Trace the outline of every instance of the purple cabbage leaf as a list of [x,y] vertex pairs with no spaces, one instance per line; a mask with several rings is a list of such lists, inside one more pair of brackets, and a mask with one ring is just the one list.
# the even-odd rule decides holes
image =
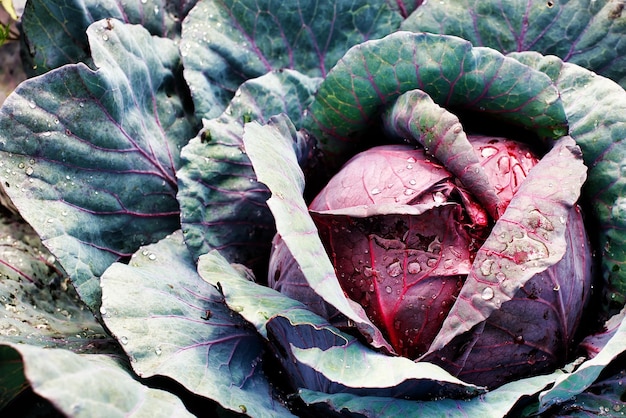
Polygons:
[[626,92],[614,82],[573,64],[565,63],[554,57],[545,57],[533,52],[511,54],[522,62],[548,74],[559,88],[570,125],[570,133],[582,150],[584,162],[588,169],[588,178],[583,190],[583,197],[591,207],[598,226],[597,238],[594,246],[600,253],[603,301],[603,307],[607,312],[616,313],[623,307],[626,300],[626,237],[623,233],[626,223],[625,199],[626,189],[626,148],[623,143],[626,139]]
[[626,12],[622,0],[590,0],[552,1],[541,0],[523,1],[511,0],[485,1],[463,0],[451,2],[426,2],[402,23],[401,29],[417,32],[431,32],[462,37],[477,46],[487,46],[505,53],[527,51],[536,51],[546,55],[555,55],[564,60],[581,66],[613,80],[626,88],[626,45],[623,41],[623,35],[626,28]]
[[91,308],[97,310],[100,291],[97,279],[111,263],[134,252],[139,246],[157,240],[180,227],[176,173],[179,163],[179,150],[195,133],[195,123],[180,97],[180,60],[176,46],[171,40],[152,37],[140,26],[125,25],[117,20],[95,22],[87,31],[94,60],[99,69],[94,71],[82,64],[71,64],[23,82],[6,101],[0,112],[0,153],[7,168],[3,180],[4,189],[27,222],[31,224],[70,276],[81,298]]
[[463,383],[436,366],[425,362],[415,363],[406,358],[389,356],[376,352],[353,337],[330,325],[327,320],[313,313],[303,304],[268,287],[251,282],[243,273],[230,264],[215,250],[199,258],[198,272],[206,281],[220,288],[229,307],[252,323],[271,344],[286,373],[286,377],[295,388],[307,388],[328,393],[349,393],[360,395],[420,398],[437,396],[468,397],[482,392],[481,388]]

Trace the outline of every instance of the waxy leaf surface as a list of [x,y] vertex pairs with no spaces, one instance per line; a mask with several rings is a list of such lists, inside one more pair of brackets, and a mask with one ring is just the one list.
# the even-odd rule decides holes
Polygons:
[[91,63],[90,46],[86,32],[87,28],[96,21],[108,18],[127,23],[141,25],[153,35],[175,39],[180,37],[181,27],[180,23],[196,0],[157,0],[129,2],[114,0],[65,0],[59,1],[35,0],[27,2],[22,20],[23,26],[29,48],[29,59],[32,73],[38,75],[66,64],[82,62]]
[[99,68],[96,72],[81,64],[72,64],[26,81],[8,98],[0,113],[0,152],[7,168],[3,177],[3,186],[22,215],[33,227],[70,276],[81,297],[90,308],[97,309],[100,292],[97,279],[112,262],[135,251],[141,245],[154,241],[179,228],[179,208],[175,197],[177,189],[175,173],[179,163],[179,150],[195,132],[179,96],[179,59],[176,45],[170,40],[151,37],[145,29],[115,21],[110,29],[105,22],[93,23],[88,32],[94,59]]
[[228,107],[220,117],[204,121],[203,129],[181,152],[182,165],[177,173],[179,190],[177,197],[181,208],[181,220],[186,242],[195,259],[213,249],[218,249],[229,261],[244,264],[263,275],[267,268],[271,240],[275,232],[273,218],[266,204],[269,194],[265,186],[258,183],[243,144],[244,122],[254,120],[264,124],[274,114],[285,113],[298,125],[305,109],[311,101],[320,79],[307,77],[290,69],[279,72],[272,72],[244,83],[238,90]]
[[349,47],[366,40],[381,37],[397,29],[402,18],[383,0],[376,0],[365,3],[352,0],[314,0],[305,2],[270,0],[222,0],[218,1],[202,1],[191,11],[183,26],[181,50],[185,67],[185,77],[190,86],[197,114],[206,118],[219,116],[240,84],[250,78],[255,78],[273,70],[293,69],[313,77],[324,76]]
[[626,10],[623,0],[580,0],[558,1],[534,0],[529,1],[513,0],[464,0],[451,2],[427,1],[401,25],[401,29],[418,32],[425,31],[462,37],[476,46],[487,46],[505,53],[527,51],[537,51],[545,55],[555,55],[566,61],[580,65],[626,86],[626,44],[622,41],[626,30]]
[[578,199],[582,185],[586,177],[586,168],[583,164],[580,150],[571,138],[563,137],[555,146],[531,171],[509,204],[504,214],[496,223],[487,239],[476,255],[471,270],[457,299],[430,348],[431,352],[441,349],[455,337],[478,325],[513,297],[522,286],[535,275],[544,271],[561,260],[567,248],[565,236],[567,223],[570,211]]
[[[228,309],[217,289],[202,280],[184,243],[179,231],[155,244],[144,247],[133,256],[129,265],[114,263],[102,277],[103,298],[102,313],[104,322],[116,337],[131,360],[131,365],[137,374],[143,377],[160,375],[172,378],[194,393],[217,401],[225,408],[240,412],[242,404],[248,412],[256,416],[292,416],[277,401],[272,400],[270,387],[261,369],[260,359],[263,348],[259,336],[240,316]],[[228,391],[229,397],[223,396]]]
[[439,106],[453,106],[480,112],[533,131],[541,137],[557,138],[567,133],[567,122],[558,92],[546,75],[520,64],[489,48],[473,48],[469,42],[455,37],[422,33],[418,34],[400,31],[381,39],[367,42],[351,48],[325,78],[310,109],[309,117],[304,126],[317,137],[321,150],[328,154],[331,162],[338,156],[344,161],[355,137],[374,122],[380,108],[395,100],[400,94],[415,89],[424,90]]
[[167,391],[151,388],[140,383],[128,370],[125,361],[110,356],[93,354],[82,355],[63,349],[44,348],[23,344],[12,344],[2,347],[4,352],[11,349],[19,355],[26,366],[24,370],[25,377],[32,387],[34,392],[50,401],[64,416],[81,417],[121,417],[169,416],[194,417],[187,410],[180,399]]

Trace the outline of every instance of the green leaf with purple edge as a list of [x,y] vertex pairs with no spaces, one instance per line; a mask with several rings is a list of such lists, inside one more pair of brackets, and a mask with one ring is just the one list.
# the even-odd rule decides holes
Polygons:
[[419,89],[430,95],[434,102],[442,106],[453,106],[480,112],[533,131],[541,137],[557,138],[567,133],[567,122],[558,91],[546,75],[488,48],[473,48],[469,42],[455,37],[422,33],[396,32],[380,40],[365,42],[350,49],[325,78],[309,111],[309,117],[304,125],[318,140],[320,148],[335,165],[334,159],[345,160],[357,133],[362,133],[376,118],[380,107],[388,104],[406,91]]
[[490,0],[484,1],[462,0],[451,2],[426,2],[400,25],[402,29],[417,32],[430,32],[458,36],[468,40],[477,46],[487,46],[505,53],[527,51],[537,51],[545,55],[555,55],[566,61],[580,65],[626,86],[626,44],[622,41],[626,31],[626,13],[624,1],[618,0],[580,0],[558,1],[534,0],[530,1],[510,0]]
[[610,80],[574,64],[566,63],[555,57],[544,57],[537,53],[528,52],[511,54],[512,57],[549,75],[560,90],[563,103],[570,125],[570,134],[582,150],[585,165],[589,167],[588,178],[583,190],[583,197],[590,206],[598,226],[598,236],[594,247],[600,251],[603,282],[604,309],[612,314],[619,311],[626,301],[626,236],[623,232],[626,226],[626,156],[626,91]]
[[397,29],[402,17],[384,0],[375,0],[366,2],[315,0],[306,2],[271,0],[224,0],[199,2],[190,13],[183,26],[181,50],[185,67],[185,77],[191,88],[197,114],[205,118],[212,118],[220,115],[232,97],[238,86],[248,79],[257,77],[273,70],[294,69],[312,77],[324,76],[349,47],[369,39],[381,37]]
[[431,155],[438,159],[453,174],[460,180],[483,205],[489,214],[496,220],[501,214],[502,204],[497,194],[466,135],[458,118],[447,110],[439,106],[425,93],[419,90],[411,90],[399,96],[396,100],[383,115],[383,122],[386,130],[390,135],[420,144]]
[[125,362],[113,356],[94,354],[82,355],[58,348],[44,348],[22,344],[8,344],[0,347],[8,353],[10,349],[21,357],[24,364],[24,376],[33,389],[35,393],[51,402],[59,412],[66,416],[79,417],[121,417],[164,416],[192,417],[178,397],[164,390],[154,389],[140,383],[128,370]]
[[511,299],[520,288],[535,275],[557,263],[565,253],[566,247],[565,234],[567,221],[570,211],[577,201],[586,176],[586,168],[582,161],[581,151],[570,137],[562,137],[530,172],[504,213],[494,226],[489,236],[477,253],[470,272],[458,297],[431,346],[429,352],[440,350],[456,336],[462,334],[486,319],[505,302]]
[[221,294],[199,276],[192,258],[183,241],[181,232],[177,232],[155,244],[144,247],[133,256],[129,265],[114,263],[102,276],[103,299],[102,314],[106,326],[116,337],[131,360],[131,366],[138,375],[145,378],[157,375],[170,377],[195,394],[215,400],[228,410],[241,412],[243,406],[252,416],[292,416],[289,412],[271,396],[271,388],[262,370],[260,362],[264,347],[259,335],[242,318],[227,307]]
[[294,147],[297,142],[295,128],[288,118],[281,116],[270,119],[269,123],[263,126],[255,122],[246,125],[243,138],[246,151],[253,165],[258,181],[264,183],[273,194],[266,203],[274,216],[278,232],[301,268],[311,288],[325,300],[354,322],[357,328],[377,347],[391,351],[389,344],[385,341],[379,329],[369,320],[361,307],[354,303],[350,303],[342,291],[329,258],[326,254],[315,225],[309,213],[303,195],[305,181],[303,173],[298,163]]
[[[198,271],[205,280],[221,289],[228,306],[256,326],[257,330],[272,343],[294,386],[327,391],[331,393],[348,391],[352,393],[418,397],[438,396],[444,393],[454,396],[467,396],[481,392],[480,388],[462,382],[438,367],[427,363],[415,363],[403,357],[393,357],[378,353],[332,326],[324,319],[316,315],[301,303],[265,286],[250,281],[217,252],[213,251],[199,258]],[[376,379],[367,379],[372,375],[380,376]]]
[[173,39],[180,38],[181,22],[194,4],[195,0],[156,0],[136,2],[128,2],[113,0],[65,0],[61,1],[41,0],[27,1],[21,21],[28,46],[27,60],[31,66],[30,71],[36,76],[66,64],[82,62],[91,63],[90,48],[86,31],[91,24],[102,19],[109,18],[132,24],[140,24],[153,35]]
[[553,374],[537,376],[512,382],[479,396],[464,400],[444,399],[429,401],[416,401],[373,396],[357,396],[349,393],[331,394],[302,389],[299,392],[300,397],[309,405],[325,407],[334,412],[372,418],[396,417],[401,416],[411,417],[416,416],[441,417],[460,416],[478,416],[488,418],[500,418],[508,415],[522,397],[534,395],[552,383],[561,372],[557,371]]
[[179,52],[172,40],[151,37],[143,27],[100,21],[90,26],[88,33],[95,62],[100,68],[95,72],[81,64],[71,64],[26,81],[9,97],[0,111],[0,150],[6,169],[1,182],[20,213],[33,227],[70,276],[81,297],[90,308],[98,309],[100,291],[97,278],[113,262],[134,252],[139,246],[156,240],[179,228],[179,213],[175,172],[179,164],[179,150],[195,132],[195,123],[188,115],[179,94],[181,88]]
[[180,203],[182,225],[186,243],[195,259],[213,249],[218,249],[230,262],[243,263],[259,273],[266,271],[272,238],[275,233],[274,221],[265,203],[270,194],[265,187],[257,182],[248,156],[244,153],[243,140],[243,124],[250,119],[265,123],[273,114],[286,113],[297,126],[304,110],[309,105],[321,79],[307,77],[291,69],[269,73],[258,78],[249,80],[241,85],[228,107],[219,118],[204,121],[204,129],[181,150],[181,169],[177,172],[179,191],[177,197]]

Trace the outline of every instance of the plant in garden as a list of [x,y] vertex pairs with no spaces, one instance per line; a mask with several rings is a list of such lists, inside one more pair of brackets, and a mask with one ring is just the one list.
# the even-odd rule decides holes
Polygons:
[[[621,1],[517,2],[460,3],[442,20],[443,5],[377,1],[289,3],[270,1],[142,2],[130,5],[73,0],[67,3],[28,1],[21,21],[31,77],[16,88],[0,110],[0,146],[3,188],[25,223],[7,209],[0,298],[6,311],[0,328],[1,408],[12,413],[34,397],[63,415],[90,416],[97,409],[111,415],[238,413],[254,416],[289,416],[332,411],[360,416],[463,413],[490,415],[621,411],[625,302],[623,181],[626,91],[590,69],[623,83]],[[425,300],[428,321],[409,315],[406,299]],[[393,162],[358,163],[359,159],[380,157],[381,149],[402,152]],[[425,294],[404,280],[414,274],[439,291]],[[484,351],[498,347],[500,357],[483,369]],[[586,325],[575,333],[581,314]]]

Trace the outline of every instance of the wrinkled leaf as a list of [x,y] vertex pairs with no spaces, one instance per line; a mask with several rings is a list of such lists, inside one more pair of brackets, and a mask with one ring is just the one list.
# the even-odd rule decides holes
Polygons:
[[570,125],[570,133],[582,150],[585,164],[589,169],[587,181],[583,190],[583,197],[591,206],[597,225],[597,240],[594,244],[601,256],[604,302],[604,309],[613,313],[619,311],[626,301],[626,234],[622,233],[626,226],[626,162],[626,92],[616,84],[576,65],[565,63],[554,57],[543,57],[536,53],[512,54],[513,57],[546,73],[554,80],[560,91]]
[[612,338],[608,341],[596,356],[591,359],[586,361],[571,373],[565,374],[558,378],[553,387],[541,393],[539,397],[540,406],[540,410],[544,411],[553,405],[572,398],[581,393],[591,386],[601,373],[618,355],[622,354],[626,345],[626,321],[622,321]]
[[356,396],[352,394],[331,394],[316,392],[304,389],[299,392],[300,397],[309,405],[322,404],[337,412],[356,414],[370,418],[376,418],[406,416],[427,416],[431,417],[466,416],[478,416],[488,418],[500,418],[508,414],[522,397],[534,395],[551,383],[560,372],[556,372],[551,375],[538,376],[513,382],[480,396],[465,400],[444,399],[431,401],[414,401],[384,397],[368,396]]
[[450,112],[434,103],[432,99],[425,93],[419,90],[412,90],[399,96],[390,108],[384,115],[383,121],[387,132],[393,136],[415,141],[436,158],[469,189],[490,215],[496,220],[504,209],[504,205],[500,200],[484,169],[480,164],[479,158],[468,139],[458,118]]
[[225,112],[218,118],[204,121],[204,128],[181,152],[182,167],[177,173],[179,190],[178,194],[181,210],[181,220],[186,242],[195,259],[213,249],[217,249],[232,262],[243,263],[264,275],[267,268],[271,240],[275,232],[273,219],[265,202],[269,196],[267,189],[257,182],[250,162],[243,148],[243,126],[246,121],[254,120],[264,123],[275,114],[286,113],[294,123],[298,124],[320,81],[290,70],[272,72],[258,78],[247,81],[240,87]]
[[349,302],[341,290],[332,265],[325,252],[314,223],[310,216],[302,194],[304,190],[304,176],[298,164],[294,148],[296,142],[294,128],[289,120],[283,117],[272,119],[270,124],[263,126],[255,122],[247,124],[243,137],[246,151],[253,165],[258,181],[264,183],[273,194],[266,203],[274,216],[277,230],[298,263],[310,287],[326,301],[354,322],[367,338],[371,340],[374,346],[390,349],[379,330],[372,324],[360,306]]
[[462,37],[477,46],[487,46],[504,52],[537,51],[545,55],[556,55],[564,60],[580,65],[626,86],[626,44],[622,41],[626,30],[626,12],[623,0],[572,0],[566,1],[526,0],[485,1],[463,0],[450,2],[429,1],[424,4],[400,26],[403,30],[432,32]]
[[[327,391],[331,393],[347,391],[351,393],[383,394],[398,397],[403,396],[420,397],[443,394],[465,396],[479,392],[477,387],[465,384],[434,365],[426,363],[417,364],[405,358],[388,356],[375,352],[352,337],[329,325],[326,320],[314,314],[299,302],[265,286],[258,285],[246,278],[218,254],[214,251],[201,257],[199,261],[198,271],[206,281],[221,288],[228,305],[257,327],[258,331],[272,342],[294,386]],[[370,380],[369,375],[378,377]]]
[[106,270],[101,279],[103,294],[102,314],[105,324],[116,337],[129,357],[134,371],[141,377],[160,375],[172,378],[194,393],[217,401],[225,408],[239,412],[244,408],[253,416],[291,416],[289,412],[271,398],[271,389],[260,366],[260,358],[263,348],[260,338],[239,316],[228,309],[217,289],[203,281],[198,275],[194,262],[185,245],[179,231],[155,244],[144,247],[133,256],[129,265],[116,263]]
[[168,392],[147,387],[139,382],[128,372],[125,364],[114,357],[103,355],[79,355],[67,350],[44,348],[20,344],[10,344],[2,347],[5,352],[8,347],[20,355],[24,363],[24,375],[36,393],[48,400],[60,411],[67,416],[78,417],[102,417],[169,416],[192,417],[179,398]]
[[90,45],[86,31],[91,24],[102,19],[109,18],[132,24],[140,24],[153,35],[175,39],[180,36],[181,22],[194,4],[196,0],[157,0],[128,2],[113,0],[65,0],[61,1],[39,0],[27,1],[22,20],[31,60],[32,72],[38,75],[65,64],[82,62],[91,63]]
[[430,348],[431,352],[441,349],[455,337],[469,330],[486,319],[504,303],[510,300],[528,280],[555,264],[563,257],[567,248],[565,234],[569,213],[579,196],[586,172],[579,149],[571,138],[563,137],[555,146],[530,172],[504,213],[494,226],[489,237],[478,251],[471,270],[457,299]]
[[310,118],[305,125],[318,139],[320,148],[332,160],[348,150],[355,137],[374,122],[380,107],[391,102],[404,92],[415,89],[423,90],[440,106],[456,106],[497,117],[509,123],[527,128],[543,137],[556,138],[567,132],[567,121],[556,89],[545,75],[487,48],[473,48],[469,42],[455,37],[422,33],[418,34],[400,31],[379,40],[366,42],[350,49],[326,77],[310,109]]
[[92,313],[80,300],[71,285],[51,254],[47,251],[33,230],[19,218],[4,214],[0,221],[0,305],[4,310],[3,318],[0,324],[0,342],[27,342],[32,345],[70,349],[79,352],[99,352],[111,350],[111,339],[106,337],[105,331],[96,321]]
[[266,324],[269,319],[280,313],[284,314],[292,310],[302,310],[303,306],[300,302],[285,296],[265,286],[252,282],[231,264],[217,251],[214,250],[198,258],[198,272],[203,279],[212,285],[220,288],[226,303],[230,309],[238,313],[249,322],[254,325],[263,337],[267,339]]
[[275,0],[226,0],[200,2],[190,13],[183,27],[181,50],[185,67],[185,76],[191,88],[197,114],[205,118],[217,117],[223,111],[238,86],[248,79],[257,77],[273,70],[288,68],[296,70],[313,77],[324,76],[349,47],[366,40],[381,37],[395,30],[400,24],[400,15],[383,0],[365,2],[355,1],[328,1],[286,2]]
[[93,55],[99,70],[93,71],[81,64],[69,65],[24,82],[7,100],[0,113],[0,148],[5,167],[2,184],[22,215],[33,227],[70,276],[80,295],[90,308],[97,308],[100,291],[97,278],[112,262],[131,253],[142,244],[156,240],[179,227],[179,210],[175,196],[177,189],[175,173],[179,163],[179,150],[194,133],[194,125],[189,121],[177,92],[180,61],[175,44],[170,40],[151,37],[145,29],[113,21],[111,30],[103,21],[92,24],[88,32]]

